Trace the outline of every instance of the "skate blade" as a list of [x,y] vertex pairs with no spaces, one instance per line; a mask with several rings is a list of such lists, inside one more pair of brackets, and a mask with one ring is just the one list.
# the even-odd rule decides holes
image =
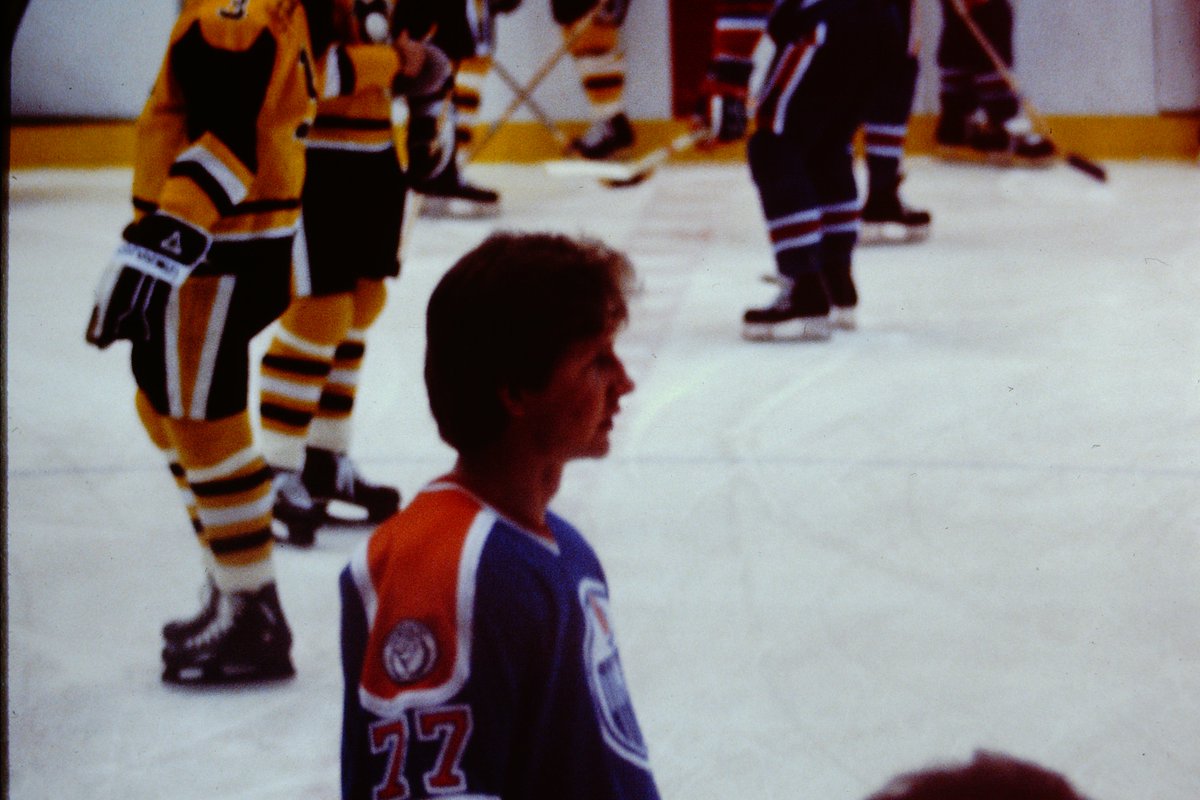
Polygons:
[[830,327],[834,330],[847,331],[853,331],[858,329],[856,310],[854,307],[838,307],[836,306],[831,309],[829,320]]
[[896,222],[862,222],[858,240],[858,244],[866,246],[883,246],[901,244],[915,244],[927,240],[930,230],[930,225],[911,226]]
[[344,527],[354,527],[375,526],[392,515],[394,510],[384,514],[377,512],[373,514],[367,507],[342,500],[332,499],[327,502],[325,510],[325,520],[322,524]]
[[315,545],[316,534],[319,524],[311,527],[294,523],[290,525],[278,519],[273,519],[271,525],[271,532],[274,540],[278,543],[289,546],[304,549],[310,549]]
[[830,317],[805,317],[776,323],[743,323],[742,335],[745,340],[756,342],[819,342],[828,341],[833,336]]
[[481,203],[462,198],[431,196],[423,196],[419,212],[419,216],[432,219],[489,219],[498,217],[500,213],[499,203]]
[[263,664],[189,665],[164,665],[161,681],[173,686],[189,688],[224,687],[278,682],[290,679],[295,676],[295,670],[290,658],[285,657],[281,659],[267,662]]

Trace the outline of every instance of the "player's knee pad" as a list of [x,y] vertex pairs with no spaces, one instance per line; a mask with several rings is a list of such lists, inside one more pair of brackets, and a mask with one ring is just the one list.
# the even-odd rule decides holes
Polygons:
[[367,329],[378,317],[382,312],[385,306],[387,297],[387,286],[382,280],[363,280],[358,282],[354,298],[354,306],[352,323],[351,327],[361,330]]
[[140,389],[136,392],[135,405],[138,416],[152,443],[161,450],[170,449],[171,445],[164,414],[155,409],[148,395]]
[[179,419],[166,419],[165,423],[170,432],[171,440],[179,452],[180,460],[186,469],[204,471],[226,463],[237,455],[254,449],[254,436],[248,412],[243,412],[221,419],[204,421]]
[[323,297],[296,297],[281,319],[281,324],[288,332],[308,341],[321,344],[336,344],[342,340],[352,325],[355,313],[356,302],[354,293],[342,293]]

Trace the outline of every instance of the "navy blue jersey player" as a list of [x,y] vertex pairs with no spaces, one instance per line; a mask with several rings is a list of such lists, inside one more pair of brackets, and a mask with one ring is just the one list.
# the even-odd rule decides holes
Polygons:
[[634,388],[612,346],[626,311],[625,294],[631,272],[625,258],[601,245],[552,235],[496,234],[460,260],[444,277],[431,298],[427,322],[426,382],[441,436],[459,452],[453,471],[428,485],[402,512],[385,522],[354,557],[340,578],[345,702],[342,750],[343,799],[457,797],[514,800],[656,800],[658,795],[617,648],[604,573],[591,547],[573,527],[547,509],[567,460],[604,456],[620,398]]
[[905,39],[893,0],[728,0],[718,4],[713,56],[704,89],[714,136],[725,141],[742,137],[746,130],[746,90],[752,76],[755,49],[764,33],[773,41],[775,51],[755,101],[755,129],[747,145],[748,159],[774,252],[780,293],[771,305],[747,310],[743,317],[743,335],[750,340],[826,340],[834,328],[853,328],[858,295],[851,273],[851,259],[861,221],[851,144],[887,77],[905,68]]

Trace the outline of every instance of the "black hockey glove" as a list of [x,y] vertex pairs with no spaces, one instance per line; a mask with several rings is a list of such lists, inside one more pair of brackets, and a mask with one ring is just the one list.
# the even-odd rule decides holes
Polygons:
[[120,339],[143,342],[149,338],[151,311],[164,305],[172,290],[181,284],[207,254],[212,239],[207,233],[171,216],[155,213],[127,226],[122,235],[124,241],[117,249],[96,290],[96,300],[85,337],[88,342],[101,349]]
[[721,142],[730,142],[740,140],[746,135],[748,126],[748,113],[746,100],[729,94],[714,94],[702,99],[701,118],[707,125],[711,139]]
[[406,137],[407,173],[413,186],[419,186],[435,178],[443,172],[455,156],[456,142],[455,119],[450,101],[453,79],[450,61],[439,48],[426,44],[427,49],[421,71],[398,90],[407,95],[409,118]]
[[768,20],[767,33],[777,45],[785,45],[809,36],[823,17],[821,0],[785,0]]
[[406,45],[396,44],[397,49],[401,51],[402,61],[413,48],[419,48],[422,52],[420,68],[415,74],[409,75],[402,69],[393,81],[392,90],[394,94],[408,97],[410,102],[425,100],[448,92],[448,87],[452,82],[452,66],[450,60],[441,49],[429,43],[409,41]]

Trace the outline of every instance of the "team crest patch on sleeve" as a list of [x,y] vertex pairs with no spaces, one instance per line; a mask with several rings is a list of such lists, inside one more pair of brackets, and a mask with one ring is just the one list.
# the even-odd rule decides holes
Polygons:
[[579,595],[585,621],[584,647],[583,657],[589,685],[605,741],[618,755],[644,769],[649,769],[648,754],[634,711],[620,660],[615,637],[610,621],[608,598],[606,587],[598,581],[586,578],[579,586]]
[[401,685],[413,683],[429,675],[437,661],[438,653],[436,640],[431,630],[421,622],[409,619],[400,621],[387,636],[382,653],[382,659],[385,672],[392,680]]

